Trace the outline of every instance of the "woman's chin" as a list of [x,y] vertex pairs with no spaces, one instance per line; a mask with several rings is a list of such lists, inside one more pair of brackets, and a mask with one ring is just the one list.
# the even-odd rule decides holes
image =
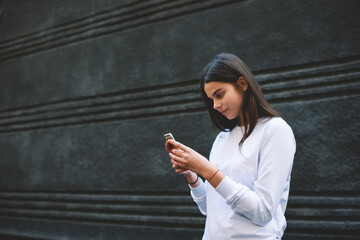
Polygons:
[[233,120],[237,118],[237,116],[233,117],[235,116],[224,116],[229,120]]
[[230,121],[239,120],[239,115],[237,114],[233,114],[235,113],[231,114],[231,111],[229,115],[228,113],[225,117]]

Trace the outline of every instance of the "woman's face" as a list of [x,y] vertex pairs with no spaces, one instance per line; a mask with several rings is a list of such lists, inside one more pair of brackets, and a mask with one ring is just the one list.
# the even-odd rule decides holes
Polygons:
[[207,83],[205,83],[204,88],[205,93],[209,98],[213,100],[213,108],[223,114],[227,119],[231,120],[236,118],[240,116],[242,106],[244,97],[244,92],[247,88],[247,82],[242,78],[246,85],[244,88],[239,81],[241,80],[240,78],[237,84],[240,87],[235,87],[233,84],[225,82],[219,82],[215,81]]

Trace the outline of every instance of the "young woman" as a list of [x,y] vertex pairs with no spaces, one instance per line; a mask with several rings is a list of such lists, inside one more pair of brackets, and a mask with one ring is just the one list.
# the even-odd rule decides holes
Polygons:
[[[266,240],[281,239],[286,227],[286,220],[284,216],[289,193],[290,178],[296,146],[295,139],[291,128],[266,101],[261,90],[250,69],[239,58],[232,54],[221,54],[205,67],[201,80],[201,93],[213,124],[220,132],[214,142],[210,154],[210,161],[192,149],[176,141],[168,140],[165,146],[171,158],[172,166],[176,172],[184,175],[189,183],[192,197],[197,204],[202,214],[207,215],[203,239],[207,240],[252,239]],[[204,183],[198,175],[207,180]]]

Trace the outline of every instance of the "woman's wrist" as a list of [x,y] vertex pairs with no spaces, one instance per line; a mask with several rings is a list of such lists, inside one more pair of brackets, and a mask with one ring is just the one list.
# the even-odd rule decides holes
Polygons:
[[204,167],[203,175],[202,175],[215,189],[225,177],[225,175],[214,165],[210,163],[209,163],[205,169]]
[[209,180],[214,174],[218,169],[217,167],[209,162],[208,163],[205,167],[204,167],[202,172],[200,173],[199,174],[205,178],[207,180]]
[[200,185],[200,181],[201,181],[199,177],[196,173],[192,172],[188,173],[190,174],[185,175],[185,176],[187,180],[189,185],[193,188],[195,188],[199,186]]
[[196,175],[196,180],[192,182],[187,182],[190,183],[188,184],[192,186],[196,184],[197,184],[198,180],[199,182],[199,177],[200,176]]
[[189,171],[189,174],[184,175],[188,182],[189,183],[194,183],[192,182],[196,181],[197,177],[197,174],[191,171],[190,173]]

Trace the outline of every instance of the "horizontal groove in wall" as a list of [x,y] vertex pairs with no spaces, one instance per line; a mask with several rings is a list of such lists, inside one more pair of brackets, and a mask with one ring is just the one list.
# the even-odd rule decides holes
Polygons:
[[196,112],[203,111],[203,106],[199,103],[186,103],[186,105],[182,102],[175,105],[169,106],[161,106],[155,107],[148,109],[132,110],[116,112],[104,113],[100,114],[82,117],[71,117],[64,119],[49,119],[33,122],[28,122],[19,124],[4,126],[0,127],[0,133],[13,132],[18,131],[39,129],[53,127],[59,127],[66,126],[87,124],[92,123],[98,123],[112,121],[128,120],[129,119],[134,120],[149,117],[160,117],[166,115],[171,115],[176,114]]
[[154,111],[153,113],[134,115],[130,117],[116,117],[105,119],[93,119],[86,121],[70,121],[59,123],[54,123],[41,125],[29,126],[18,126],[14,128],[1,131],[0,132],[1,133],[17,132],[21,132],[31,130],[37,130],[41,129],[59,127],[63,127],[88,124],[99,123],[115,121],[130,120],[135,120],[147,118],[155,118],[169,116],[179,115],[186,114],[203,112],[204,110],[203,105],[202,107],[190,106],[192,107],[184,110],[178,110],[162,112],[158,112]]
[[184,0],[180,1],[144,1],[118,8],[112,11],[108,11],[90,16],[71,23],[65,24],[51,28],[1,43],[0,44],[0,61],[3,61],[39,52],[93,38],[110,34],[116,32],[127,30],[156,22],[168,20],[177,17],[183,16],[205,10],[219,7],[239,1],[225,1],[213,0],[205,1]]
[[[167,227],[180,227],[203,228],[205,218],[200,214],[196,205],[187,193],[176,194],[166,193],[131,193],[96,193],[79,192],[75,193],[65,192],[60,193],[52,192],[14,192],[1,191],[0,196],[0,216],[20,218],[37,218],[49,220],[59,220],[81,222],[86,221],[90,222],[135,225]],[[360,225],[360,211],[359,194],[342,196],[323,194],[314,195],[303,195],[290,196],[289,203],[286,214],[290,231],[295,232],[299,229],[307,229],[315,233],[323,233],[328,229],[341,235],[352,234]]]
[[13,209],[0,207],[0,215],[7,216],[11,215],[20,216],[46,217],[49,218],[62,218],[85,219],[103,221],[101,220],[126,221],[133,221],[156,222],[161,223],[161,222],[174,224],[179,223],[191,223],[198,224],[203,222],[203,217],[198,214],[193,214],[193,216],[182,216],[181,209],[178,210],[181,215],[177,215],[177,211],[169,209],[165,214],[159,214],[155,211],[151,212],[147,216],[146,208],[144,208],[145,212],[137,211],[136,212],[115,210],[109,211],[101,211],[97,212],[92,209],[92,210],[81,211],[64,209],[35,209],[17,208]]
[[0,239],[9,240],[20,240],[18,239],[25,240],[47,240],[47,239],[35,237],[31,237],[26,235],[26,233],[24,236],[24,233],[16,233],[9,231],[11,232],[7,232],[10,230],[6,229],[0,229]]
[[264,94],[271,93],[275,93],[299,90],[321,88],[325,86],[334,86],[344,84],[349,84],[359,82],[360,70],[355,72],[341,74],[341,73],[334,74],[330,74],[327,76],[316,76],[309,78],[302,78],[298,80],[287,81],[261,85],[263,90]]
[[327,221],[321,220],[300,220],[292,221],[294,220],[289,220],[288,222],[288,226],[293,228],[296,226],[297,228],[308,229],[315,229],[313,228],[322,229],[345,230],[351,230],[360,229],[360,221],[345,221],[347,222],[331,220]]
[[[99,22],[99,21],[108,19],[117,14],[136,11],[136,8],[139,12],[147,3],[144,1],[135,1],[129,4],[122,5],[111,10],[107,10],[100,12],[84,17],[73,20],[68,22],[35,32],[20,36],[0,42],[0,50],[8,49],[19,44],[30,42],[39,39],[46,37],[50,35],[59,33],[68,29],[74,29],[83,27],[95,22]],[[161,1],[152,1],[152,6],[157,6],[155,5],[161,4]]]
[[[332,238],[324,238],[327,239],[340,239],[338,238],[334,238],[336,236],[339,237],[354,236],[358,236],[358,230],[360,226],[360,222],[358,221],[355,222],[353,221],[344,222],[340,221],[332,221],[334,222],[316,220],[310,221],[296,220],[298,221],[291,220],[287,220],[287,226],[285,234],[290,233],[296,233],[302,235],[302,233],[310,234],[308,235],[313,236],[317,236],[320,238],[310,238],[313,239],[325,239],[319,237],[328,236],[334,237]],[[302,237],[296,239],[307,239]],[[351,237],[347,239],[352,239]]]
[[331,59],[327,60],[318,62],[312,62],[304,64],[287,66],[283,66],[279,68],[271,69],[259,70],[255,72],[257,79],[262,85],[282,81],[290,81],[298,79],[306,78],[314,76],[319,76],[323,75],[336,74],[339,72],[349,71],[353,71],[360,68],[360,56],[350,56],[345,58]]
[[33,200],[29,201],[11,200],[0,200],[0,209],[18,209],[35,210],[39,209],[44,210],[72,211],[102,213],[111,213],[144,214],[149,214],[161,216],[168,215],[171,213],[178,216],[193,216],[201,213],[197,212],[197,208],[192,202],[188,204],[185,202],[175,204],[174,202],[167,203],[159,202],[142,202],[134,201],[126,202],[128,201],[120,202],[100,202],[95,203],[87,202],[70,202],[70,203],[59,201],[39,201]]
[[204,223],[204,217],[197,211],[197,207],[188,194],[179,194],[171,195],[164,193],[158,194],[144,193],[146,194],[97,193],[53,193],[49,192],[45,193],[39,192],[0,192],[0,216],[41,219],[50,220],[60,220],[76,222],[89,222],[106,223],[126,225],[137,225],[183,228],[202,228]]
[[136,215],[116,214],[111,215],[109,214],[102,214],[80,213],[68,213],[70,214],[54,212],[50,214],[48,212],[44,213],[40,212],[30,212],[32,211],[25,212],[19,211],[21,212],[2,212],[0,209],[0,216],[7,217],[13,217],[22,219],[26,218],[31,219],[40,219],[48,221],[54,221],[58,220],[62,221],[83,223],[87,222],[103,224],[114,224],[136,226],[141,226],[148,227],[152,226],[168,228],[192,228],[203,229],[205,220],[203,217],[179,217],[157,216]]
[[[168,84],[146,88],[88,96],[82,98],[62,100],[0,111],[0,133],[55,127],[94,123],[170,115],[194,112],[201,112],[206,111],[200,97],[198,80],[192,80],[181,83]],[[297,66],[296,70],[286,69],[282,72],[276,71],[263,72],[256,74],[267,100],[271,103],[285,103],[293,101],[304,101],[342,96],[360,95],[360,60],[356,58],[348,61],[339,61],[340,63],[332,63],[301,69]],[[345,68],[340,71],[339,66]],[[334,68],[338,72],[333,72]]]
[[320,233],[316,233],[309,231],[309,232],[304,229],[297,229],[295,230],[287,228],[285,231],[284,240],[286,236],[286,239],[293,240],[303,239],[310,240],[359,240],[359,237],[357,237],[357,234],[344,234],[340,235],[337,233],[333,233],[325,232],[318,234]]
[[94,95],[80,97],[69,99],[65,99],[48,102],[44,102],[32,105],[24,106],[8,109],[0,110],[0,119],[7,117],[22,115],[29,113],[31,114],[35,112],[44,112],[56,110],[64,110],[73,108],[97,106],[102,105],[111,104],[113,100],[118,101],[129,101],[154,97],[165,96],[170,96],[177,93],[180,94],[184,91],[189,91],[193,90],[193,85],[199,81],[196,80],[192,80],[181,82],[161,85],[155,86],[148,86],[143,88],[133,89],[129,89],[117,92],[110,92]]
[[160,204],[171,203],[177,204],[180,203],[192,203],[192,201],[187,193],[170,193],[166,192],[156,193],[140,193],[106,192],[36,192],[14,191],[0,191],[0,200],[7,200],[32,201],[36,200],[43,201],[41,200],[68,202],[66,201],[75,202],[90,202],[94,203],[101,202],[129,202],[152,203],[162,203]]
[[19,117],[15,119],[3,121],[0,120],[0,131],[9,126],[22,126],[24,123],[28,126],[41,124],[62,123],[67,122],[74,123],[80,121],[105,120],[115,118],[119,119],[124,118],[134,117],[138,115],[144,115],[154,113],[170,112],[176,110],[180,111],[185,109],[202,108],[203,106],[199,103],[198,98],[193,99],[191,98],[185,100],[179,99],[172,99],[170,96],[171,101],[167,102],[160,102],[167,99],[162,99],[158,101],[149,101],[147,102],[139,101],[133,106],[128,106],[132,104],[125,106],[113,106],[109,109],[99,108],[101,109],[90,109],[90,111],[86,111],[86,109],[79,109],[62,112],[57,111],[52,113],[38,114],[25,117]]
[[[10,112],[4,116],[5,114],[0,114],[0,126],[4,125],[9,122],[13,123],[21,120],[29,121],[37,119],[43,119],[47,114],[51,115],[46,117],[57,118],[70,117],[75,115],[94,114],[99,112],[128,111],[147,108],[157,107],[163,105],[168,105],[198,101],[200,97],[197,90],[183,91],[176,89],[169,89],[169,92],[164,94],[158,93],[162,91],[148,91],[150,92],[156,92],[150,96],[144,96],[145,95],[150,95],[151,93],[142,94],[143,96],[137,97],[136,94],[129,94],[118,97],[110,97],[106,99],[100,99],[95,97],[94,99],[85,101],[80,101],[64,104],[52,104],[45,107],[36,108],[28,108],[28,109],[15,112]],[[177,90],[180,92],[172,93]]]
[[308,206],[309,205],[313,205],[319,207],[324,206],[329,207],[333,206],[350,207],[356,207],[356,206],[360,207],[360,194],[356,194],[345,196],[342,194],[338,193],[339,196],[334,196],[330,195],[328,196],[324,195],[316,196],[309,195],[311,196],[303,195],[291,195],[291,199],[289,201],[288,205],[294,207],[301,207],[303,202],[306,202]]

